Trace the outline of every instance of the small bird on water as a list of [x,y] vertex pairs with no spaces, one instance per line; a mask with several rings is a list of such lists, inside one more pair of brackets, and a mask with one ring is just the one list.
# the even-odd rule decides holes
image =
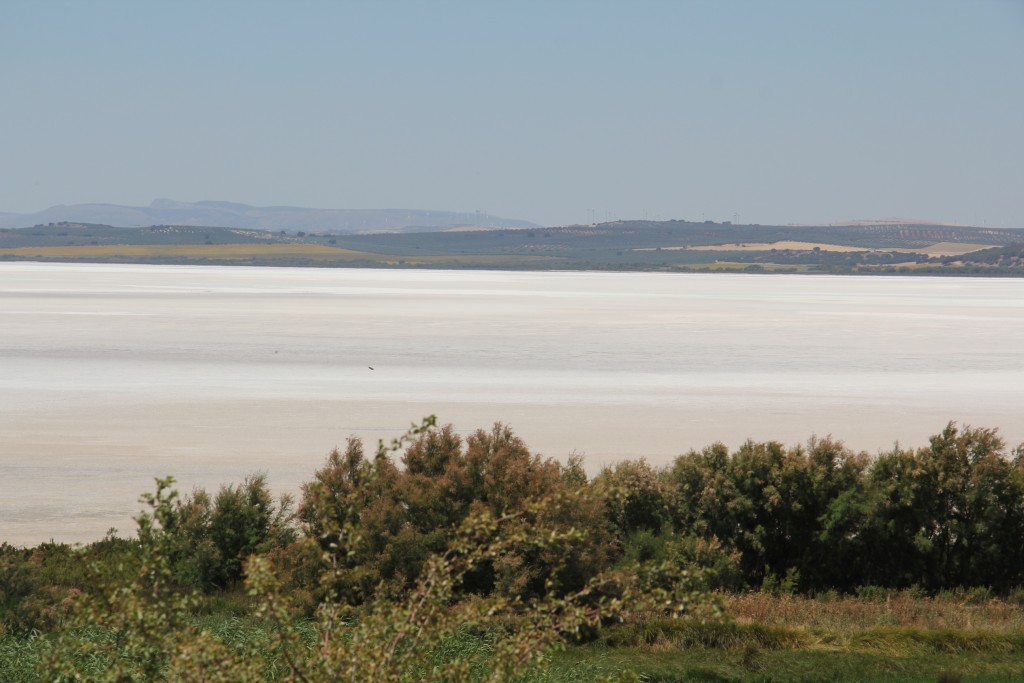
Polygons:
[[373,370],[375,369],[371,366],[369,366],[367,367],[371,370]]

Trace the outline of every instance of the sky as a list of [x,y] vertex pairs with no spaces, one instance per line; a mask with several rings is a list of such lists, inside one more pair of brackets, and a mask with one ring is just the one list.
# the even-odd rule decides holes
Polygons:
[[0,212],[34,212],[53,205],[95,202],[144,205],[157,198],[333,208],[403,208],[485,212],[550,225],[637,218],[809,224],[893,216],[1024,229],[1024,0],[886,0],[528,1],[337,2],[0,0]]

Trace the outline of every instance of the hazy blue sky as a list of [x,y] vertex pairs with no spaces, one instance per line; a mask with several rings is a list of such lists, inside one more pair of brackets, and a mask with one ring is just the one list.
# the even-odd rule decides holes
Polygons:
[[344,208],[420,208],[486,212],[549,224],[643,217],[806,223],[893,215],[1024,228],[1024,0],[739,1],[351,2],[187,2],[0,0],[0,211],[30,212],[61,203],[100,202],[147,205],[154,197]]

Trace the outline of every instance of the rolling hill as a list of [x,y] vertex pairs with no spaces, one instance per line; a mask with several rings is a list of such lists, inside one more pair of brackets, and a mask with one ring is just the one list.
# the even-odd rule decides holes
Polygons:
[[1024,276],[1024,230],[984,228],[930,224],[855,224],[824,226],[770,226],[678,221],[620,221],[612,223],[544,228],[357,234],[340,234],[300,230],[293,233],[242,228],[172,225],[123,228],[97,224],[62,222],[25,228],[0,230],[0,260],[39,260],[159,263],[239,264],[279,266],[472,268],[554,270],[783,272],[857,274],[911,274]]
[[324,209],[284,206],[259,207],[222,201],[181,202],[159,198],[146,207],[103,204],[58,205],[33,214],[0,213],[0,228],[18,228],[60,222],[100,224],[119,227],[141,227],[162,224],[189,226],[215,226],[276,231],[314,231],[338,234],[366,232],[405,232],[442,230],[464,226],[487,228],[530,228],[539,226],[526,221],[502,218],[478,212],[462,212],[396,209]]

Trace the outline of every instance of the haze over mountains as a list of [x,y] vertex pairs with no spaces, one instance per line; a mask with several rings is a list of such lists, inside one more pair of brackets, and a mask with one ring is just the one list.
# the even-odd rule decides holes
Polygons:
[[437,231],[468,226],[484,228],[535,228],[540,226],[527,221],[502,218],[479,212],[464,212],[394,209],[322,209],[286,206],[259,207],[238,203],[219,201],[180,202],[167,199],[156,199],[148,206],[129,206],[105,204],[58,205],[32,214],[0,213],[0,228],[18,228],[65,221],[100,224],[121,227],[137,227],[161,224],[297,231],[301,230],[343,234],[374,232],[408,232]]

